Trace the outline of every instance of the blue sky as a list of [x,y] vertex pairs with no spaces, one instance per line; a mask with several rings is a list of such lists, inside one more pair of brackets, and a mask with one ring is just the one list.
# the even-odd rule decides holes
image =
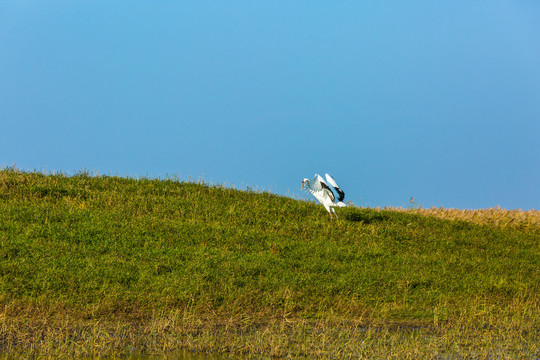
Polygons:
[[16,165],[19,169],[72,173],[82,169],[105,175],[194,178],[243,188],[247,186],[299,197],[301,179],[317,173],[332,173],[353,203],[362,206],[408,206],[411,195],[419,205],[465,208],[540,208],[540,26],[538,1],[340,1],[157,1],[0,1],[0,166]]

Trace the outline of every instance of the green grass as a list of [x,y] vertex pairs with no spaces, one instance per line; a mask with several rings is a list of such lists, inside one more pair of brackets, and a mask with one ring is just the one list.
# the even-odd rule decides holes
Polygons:
[[[355,208],[339,209],[339,220],[331,222],[323,206],[262,192],[247,191],[174,180],[131,179],[115,177],[47,175],[4,169],[0,173],[0,354],[21,350],[52,354],[63,346],[73,351],[78,341],[89,341],[95,351],[100,343],[80,329],[93,329],[115,339],[141,336],[135,343],[138,350],[166,352],[181,348],[255,353],[268,355],[357,356],[346,344],[365,343],[366,328],[392,330],[399,326],[419,330],[396,332],[394,341],[410,336],[401,358],[418,343],[417,331],[422,332],[422,354],[478,354],[531,358],[539,355],[539,351],[540,237],[540,226],[497,226],[456,219],[448,220],[411,212]],[[476,349],[482,338],[502,338],[496,351]],[[257,347],[257,332],[262,329],[276,342],[272,348]],[[307,351],[325,331],[331,348],[317,352]],[[164,348],[150,348],[143,336],[160,338]],[[452,351],[451,343],[458,340],[453,334],[473,343]],[[390,340],[380,343],[377,351],[387,349]],[[118,335],[123,325],[130,336]],[[381,342],[377,330],[370,338]],[[63,318],[73,326],[59,326]],[[50,335],[50,347],[42,342]],[[118,340],[119,346],[125,349],[127,343]],[[394,355],[372,352],[386,358]],[[75,354],[95,353],[81,350]],[[98,354],[107,354],[106,346]]]

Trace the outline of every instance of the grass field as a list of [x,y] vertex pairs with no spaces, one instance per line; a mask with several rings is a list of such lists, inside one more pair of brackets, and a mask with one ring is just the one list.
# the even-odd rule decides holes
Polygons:
[[175,180],[134,179],[80,174],[73,176],[37,174],[8,169],[0,170],[0,357],[90,357],[138,354],[173,354],[182,348],[196,351],[265,356],[340,358],[502,358],[540,358],[540,212],[493,209],[471,211],[442,209],[376,209],[351,207],[338,210],[339,220],[331,222],[323,206],[263,192],[248,191]]

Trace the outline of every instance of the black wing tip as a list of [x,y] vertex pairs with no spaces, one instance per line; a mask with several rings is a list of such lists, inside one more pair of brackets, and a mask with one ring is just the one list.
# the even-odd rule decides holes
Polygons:
[[338,196],[338,201],[343,201],[345,196],[345,193],[339,188],[335,188],[338,193],[339,197]]

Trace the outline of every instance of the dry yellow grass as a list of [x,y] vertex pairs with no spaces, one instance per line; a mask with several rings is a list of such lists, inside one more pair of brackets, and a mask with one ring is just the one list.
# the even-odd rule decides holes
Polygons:
[[460,220],[474,223],[480,225],[492,225],[502,227],[510,227],[524,230],[533,229],[540,229],[540,210],[525,210],[517,209],[509,210],[499,207],[483,209],[450,209],[433,207],[429,208],[411,208],[385,207],[384,209],[378,208],[376,210],[387,210],[403,212],[427,216],[432,216],[446,220]]
[[496,309],[494,304],[479,298],[466,309],[453,310],[442,307],[441,311],[450,313],[451,320],[441,321],[435,316],[432,323],[421,325],[329,317],[324,319],[312,319],[275,317],[262,320],[248,317],[223,318],[219,320],[197,316],[188,310],[175,309],[169,312],[158,313],[151,319],[141,322],[130,321],[126,319],[83,319],[66,314],[22,312],[18,314],[12,310],[0,309],[0,359],[23,358],[57,359],[90,358],[128,358],[142,354],[174,358],[185,349],[197,353],[212,353],[222,357],[257,358],[377,359],[459,359],[464,358],[487,359],[537,359],[540,352],[538,339],[539,331],[537,315],[538,300],[517,299],[503,308]]

